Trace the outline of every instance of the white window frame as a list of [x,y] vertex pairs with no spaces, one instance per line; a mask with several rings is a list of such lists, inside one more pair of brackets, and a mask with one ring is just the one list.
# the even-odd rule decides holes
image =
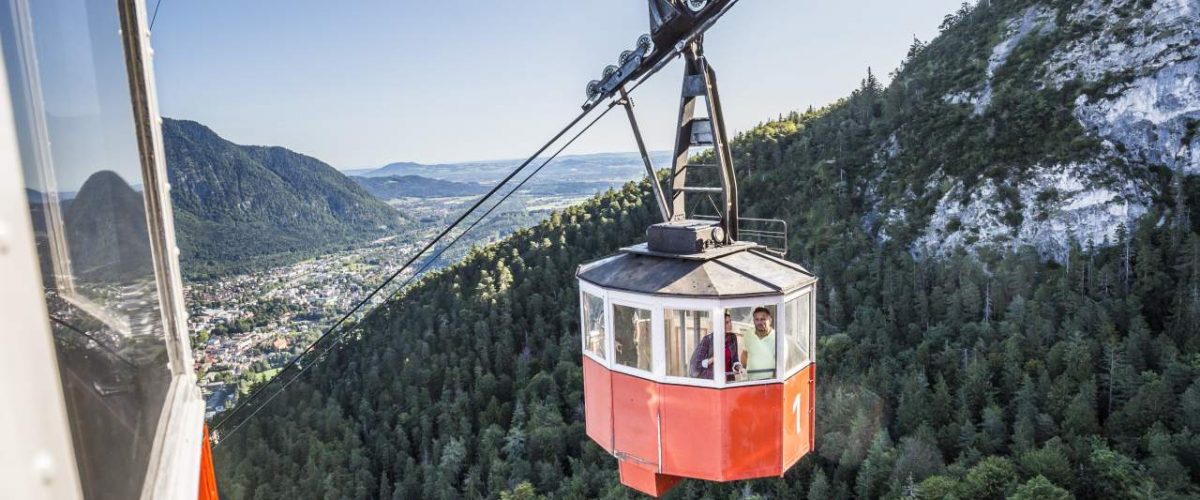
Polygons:
[[[580,331],[581,353],[607,368],[611,367],[611,329],[609,325],[611,323],[606,290],[578,279],[579,286],[580,316]],[[605,337],[604,341],[605,357],[602,358],[587,350],[586,327],[582,313],[585,293],[601,300],[603,328]]]
[[[725,309],[764,306],[774,306],[776,311],[775,323],[776,333],[776,376],[783,372],[783,356],[779,354],[783,346],[780,326],[783,320],[784,295],[726,299],[712,298],[693,298],[651,295],[604,288],[579,279],[580,311],[582,312],[582,292],[604,299],[607,342],[606,359],[603,360],[585,351],[581,325],[580,335],[581,351],[588,357],[602,364],[610,370],[658,383],[712,388],[743,387],[781,383],[787,379],[779,376],[758,380],[727,383],[723,375],[726,371],[724,356],[714,356],[714,380],[684,377],[666,375],[666,344],[664,319],[665,309],[700,311],[709,311],[713,326],[714,350],[724,346],[717,346],[725,336],[723,317]],[[647,371],[622,365],[615,361],[615,330],[612,318],[614,304],[651,311],[652,325],[653,371]],[[802,292],[793,292],[787,296],[792,297]]]
[[[665,323],[665,310],[669,308],[677,311],[708,312],[712,326],[711,332],[714,352],[714,364],[713,377],[709,379],[673,376],[666,374],[664,362],[663,382],[674,385],[683,385],[714,388],[718,387],[717,380],[723,372],[718,372],[716,364],[718,357],[722,365],[724,356],[715,356],[719,341],[724,339],[723,321],[718,321],[721,317],[719,308],[714,300],[702,299],[700,300],[688,300],[692,305],[682,305],[678,306],[668,305],[659,306],[662,310],[663,324],[664,361],[666,355],[665,342],[666,338]],[[722,349],[724,342],[719,342]],[[694,307],[693,305],[699,305],[702,307]]]
[[[163,498],[192,497],[198,492],[204,406],[194,373],[174,228],[161,132],[161,119],[158,108],[146,11],[144,0],[118,0],[109,8],[116,8],[132,113],[134,132],[138,148],[144,204],[163,328],[163,340],[167,352],[171,381],[161,407],[140,498]],[[36,144],[33,158],[21,159],[35,162],[45,185],[50,160],[43,118],[35,115],[30,123]],[[14,0],[14,20],[19,26],[18,38],[32,36],[28,16],[30,0]],[[71,273],[59,272],[59,285],[69,292],[62,297],[88,310],[96,319],[112,323],[100,310],[70,293],[73,283],[61,281]],[[71,470],[57,473],[65,482],[76,485],[76,496],[80,495],[75,463],[62,460],[52,466]],[[64,248],[51,248],[53,265],[62,270],[68,256]],[[30,67],[28,76],[37,107],[40,89],[36,67]],[[41,312],[40,321],[48,327],[48,316],[43,302],[42,308],[27,308],[18,312],[18,316]],[[5,80],[0,105],[6,107],[2,114],[11,115],[10,91]],[[36,61],[32,47],[14,47],[26,61]],[[14,129],[1,127],[0,140],[16,137]],[[51,394],[64,398],[59,384]],[[70,426],[63,426],[66,438],[70,441]],[[73,495],[57,495],[58,498],[69,498]],[[11,163],[19,169],[20,160]],[[17,231],[30,231],[31,225]],[[58,382],[56,377],[44,379]],[[25,200],[24,195],[13,199]]]
[[[757,380],[726,382],[723,377],[719,377],[719,387],[744,387],[780,383],[787,379],[780,378],[781,368],[780,360],[779,349],[781,341],[779,327],[783,314],[783,306],[782,295],[730,299],[720,301],[722,318],[725,309],[738,308],[751,308],[761,306],[775,306],[774,326],[776,331],[776,360],[775,377]],[[725,322],[721,321],[722,329]]]
[[[606,304],[606,313],[609,319],[608,324],[610,333],[609,340],[612,361],[611,370],[646,379],[661,381],[665,368],[665,356],[661,355],[663,345],[661,321],[661,308],[651,302],[639,301],[617,296],[615,297],[611,295]],[[619,305],[625,307],[647,310],[651,312],[651,342],[652,356],[651,371],[647,371],[634,367],[626,366],[616,361],[614,308]]]
[[6,409],[0,412],[0,434],[5,444],[5,451],[0,453],[0,466],[5,472],[4,494],[12,498],[35,499],[83,499],[66,407],[47,310],[31,218],[23,189],[26,185],[20,155],[5,61],[0,57],[0,274],[6,282],[0,289],[0,311],[6,319],[6,348],[0,351],[0,384],[6,399]]
[[[661,296],[606,289],[580,279],[579,284],[581,314],[584,292],[603,299],[606,336],[606,358],[602,359],[586,352],[581,319],[580,340],[582,353],[611,370],[658,383],[712,388],[741,387],[782,383],[816,362],[816,301],[817,285],[813,283],[781,295],[726,299]],[[723,346],[716,346],[725,335],[723,316],[726,309],[759,307],[757,306],[775,306],[774,327],[776,331],[776,376],[767,379],[729,382],[722,375],[726,371],[724,356],[714,356],[714,380],[666,375],[666,354],[665,309],[697,311],[708,311],[712,317],[714,350]],[[647,371],[622,365],[615,361],[615,332],[612,317],[614,304],[651,311],[652,325],[653,371]],[[806,340],[809,350],[809,360],[791,369],[787,369],[789,353],[783,336],[790,334],[786,306],[787,302],[807,295],[809,310],[809,334]]]
[[[809,352],[809,359],[784,373],[783,380],[787,380],[810,365],[815,363],[816,359],[815,348],[815,339],[816,313],[815,309],[816,285],[812,284],[801,288],[786,295],[782,304],[804,297],[807,293],[807,298],[809,310],[809,333],[808,338],[804,340],[808,344]],[[784,349],[784,355],[778,358],[790,357],[790,351]],[[785,359],[780,367],[787,367],[790,360]]]
[[198,491],[200,458],[205,406],[196,381],[188,332],[178,247],[176,241],[162,133],[162,120],[158,106],[148,19],[144,0],[117,0],[130,88],[134,121],[142,165],[146,209],[166,340],[173,379],[159,424],[141,497],[145,499],[189,496]]

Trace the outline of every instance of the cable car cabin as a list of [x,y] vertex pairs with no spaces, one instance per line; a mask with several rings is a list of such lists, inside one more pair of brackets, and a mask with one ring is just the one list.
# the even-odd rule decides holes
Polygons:
[[755,243],[739,242],[695,250],[693,236],[699,232],[721,233],[715,223],[685,220],[653,225],[648,231],[648,243],[623,248],[620,253],[579,267],[586,431],[589,437],[618,459],[621,483],[657,497],[685,478],[724,481],[780,476],[813,448],[815,377],[814,336],[815,276],[797,264],[784,260]]

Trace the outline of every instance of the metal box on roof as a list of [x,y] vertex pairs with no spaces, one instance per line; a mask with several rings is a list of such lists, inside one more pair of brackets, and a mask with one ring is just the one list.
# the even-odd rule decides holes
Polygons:
[[686,220],[680,220],[654,224],[647,229],[647,248],[656,252],[676,254],[697,254],[703,252],[706,248],[713,247],[724,239],[723,230],[716,221]]

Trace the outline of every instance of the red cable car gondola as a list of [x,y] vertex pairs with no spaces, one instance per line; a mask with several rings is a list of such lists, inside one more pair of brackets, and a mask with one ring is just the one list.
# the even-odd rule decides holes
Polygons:
[[[621,483],[653,496],[660,496],[684,478],[723,481],[780,476],[814,447],[815,365],[815,298],[817,278],[802,267],[783,259],[783,249],[772,250],[756,242],[740,241],[736,183],[714,73],[702,54],[702,27],[680,41],[685,70],[669,201],[656,181],[652,183],[664,221],[647,229],[647,242],[621,249],[618,254],[579,267],[586,432],[588,436],[618,459]],[[651,0],[651,22],[656,46],[662,46],[664,29],[654,23],[663,19],[689,19],[707,5],[708,1],[678,2]],[[651,178],[656,179],[624,89],[617,85]],[[719,186],[687,185],[689,169],[712,172],[706,178],[719,181]],[[710,218],[686,212],[689,197],[717,210]],[[745,231],[746,236],[780,236],[786,247],[786,231]],[[694,116],[700,97],[706,102],[707,117]],[[711,148],[711,154],[696,156],[694,148]],[[694,158],[711,158],[703,163],[688,163]]]

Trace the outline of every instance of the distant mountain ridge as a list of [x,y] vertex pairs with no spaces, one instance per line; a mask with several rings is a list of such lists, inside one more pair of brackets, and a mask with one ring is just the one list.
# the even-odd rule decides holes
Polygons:
[[408,222],[403,215],[324,162],[281,147],[243,146],[227,141],[205,126],[192,121],[163,119],[163,135],[178,237],[185,271],[191,273],[230,268],[249,269],[259,260],[277,255],[305,255],[390,234]]
[[369,177],[354,176],[350,178],[373,195],[382,200],[410,197],[415,198],[432,198],[466,196],[480,195],[488,191],[488,186],[472,183],[456,182],[430,178],[417,175],[401,175],[403,176]]
[[[530,182],[535,183],[556,183],[565,181],[586,182],[614,181],[622,183],[645,175],[645,167],[639,154],[634,152],[619,153],[600,153],[558,156],[548,167]],[[396,162],[374,169],[357,169],[342,172],[360,177],[381,177],[413,175],[450,181],[487,184],[498,180],[522,163],[524,159],[477,161],[442,164],[426,164],[411,162]],[[650,152],[652,162],[656,168],[670,167],[670,152],[666,151]],[[539,165],[540,161],[533,164]]]

